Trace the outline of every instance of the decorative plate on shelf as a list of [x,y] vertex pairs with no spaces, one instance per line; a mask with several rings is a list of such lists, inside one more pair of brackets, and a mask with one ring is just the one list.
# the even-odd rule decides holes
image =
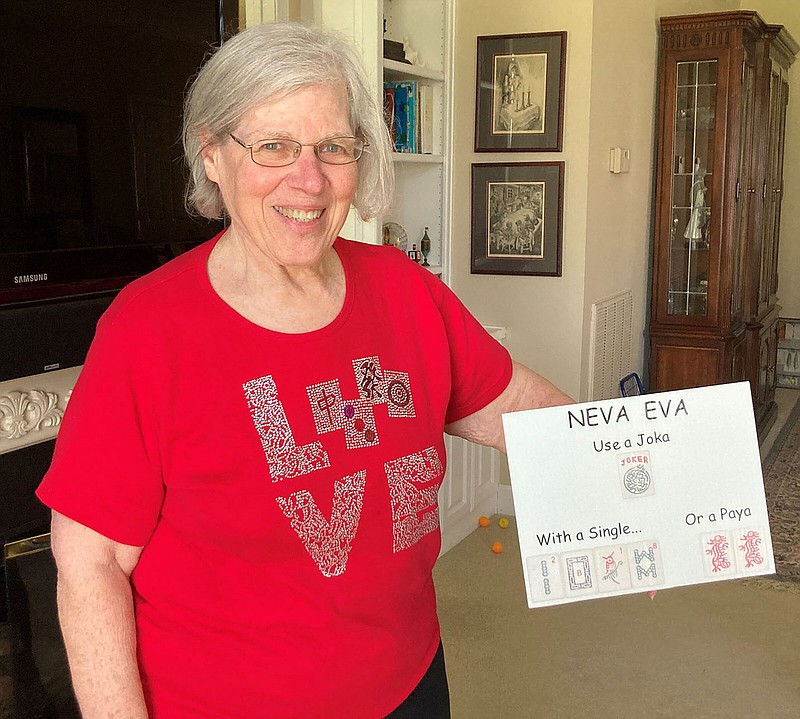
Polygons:
[[408,241],[405,229],[399,224],[395,222],[385,222],[382,228],[382,241],[384,245],[391,245],[398,248],[405,253],[408,248]]

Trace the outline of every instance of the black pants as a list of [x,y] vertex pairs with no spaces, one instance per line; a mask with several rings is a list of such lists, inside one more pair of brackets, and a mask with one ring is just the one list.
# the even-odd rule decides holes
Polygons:
[[449,694],[443,649],[441,642],[428,670],[417,686],[403,703],[389,715],[385,719],[450,719],[450,713]]

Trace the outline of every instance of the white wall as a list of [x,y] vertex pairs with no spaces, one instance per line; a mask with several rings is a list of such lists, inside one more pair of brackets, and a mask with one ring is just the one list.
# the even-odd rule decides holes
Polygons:
[[[622,290],[633,289],[635,301],[633,359],[635,368],[642,370],[645,350],[644,330],[647,307],[656,54],[655,0],[573,0],[561,3],[539,0],[522,3],[512,0],[458,0],[455,46],[455,85],[457,114],[454,131],[455,163],[454,204],[453,235],[451,282],[457,292],[484,323],[508,326],[508,345],[515,357],[545,375],[576,398],[587,399],[591,303]],[[562,153],[473,153],[476,46],[477,35],[557,31],[568,32],[564,140]],[[479,276],[469,274],[470,192],[470,164],[477,162],[519,162],[560,159],[566,163],[564,209],[564,257],[562,278]],[[613,175],[608,170],[608,152],[614,145],[631,149],[631,173]]]
[[[653,0],[599,0],[594,3],[591,75],[587,224],[585,296],[583,305],[582,397],[587,397],[590,372],[591,324],[591,303],[627,289],[632,290],[634,306],[632,349],[632,368],[642,373],[646,351],[645,322],[649,310],[650,222],[654,152],[654,117],[652,109],[656,101],[657,27]],[[609,151],[613,146],[631,150],[630,173],[612,174],[609,170]]]
[[[587,173],[589,161],[589,109],[587,99],[590,93],[593,0],[572,0],[568,2],[499,0],[457,0],[454,73],[455,111],[453,134],[454,155],[451,283],[459,295],[483,323],[508,327],[507,345],[516,358],[540,372],[577,398],[580,392],[584,286],[587,232]],[[557,31],[568,31],[563,153],[474,153],[476,42],[477,35]],[[471,163],[548,161],[565,160],[565,171],[563,276],[559,278],[480,275],[470,275],[470,241]]]
[[[730,11],[741,9],[747,9],[737,0],[655,0],[656,18],[663,16]],[[792,2],[795,0],[788,0]]]

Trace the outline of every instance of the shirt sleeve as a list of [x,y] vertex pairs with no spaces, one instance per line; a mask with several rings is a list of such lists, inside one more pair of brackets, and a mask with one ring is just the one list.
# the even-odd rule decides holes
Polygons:
[[482,409],[501,394],[510,383],[512,371],[512,359],[507,349],[492,337],[457,297],[450,288],[436,278],[432,278],[436,283],[439,308],[443,320],[449,346],[452,382],[451,395],[445,419],[446,423],[454,422]]
[[146,342],[122,322],[109,319],[107,315],[101,319],[85,363],[68,403],[56,442],[53,461],[36,493],[40,500],[52,509],[120,543],[141,547],[147,542],[157,522],[164,495],[164,488],[159,468],[155,413],[149,405],[153,400],[145,390],[156,393],[150,374],[153,365],[145,355]]

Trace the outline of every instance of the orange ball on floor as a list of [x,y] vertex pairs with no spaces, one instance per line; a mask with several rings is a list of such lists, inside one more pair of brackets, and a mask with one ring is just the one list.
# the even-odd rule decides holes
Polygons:
[[494,542],[492,546],[492,550],[495,554],[499,554],[503,552],[503,547],[501,543],[499,542]]
[[481,516],[478,521],[479,526],[484,527],[486,527],[490,525],[490,521],[488,517],[484,516]]

